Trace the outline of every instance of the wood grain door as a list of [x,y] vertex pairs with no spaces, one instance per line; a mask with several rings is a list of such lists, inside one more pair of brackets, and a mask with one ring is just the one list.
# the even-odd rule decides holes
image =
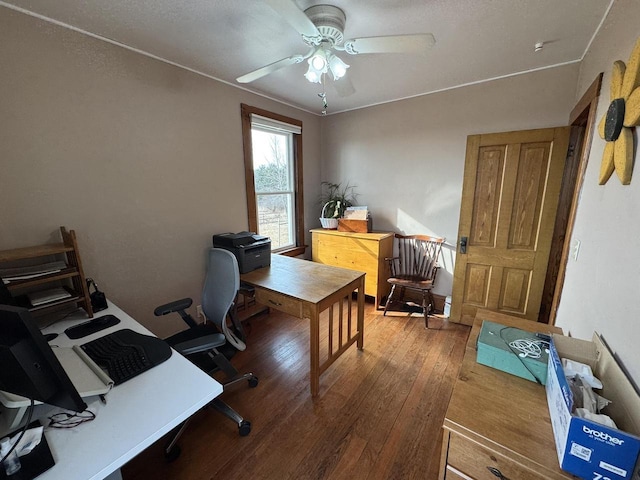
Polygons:
[[537,321],[543,289],[570,131],[569,127],[468,136],[452,299],[451,320],[471,325],[478,307]]

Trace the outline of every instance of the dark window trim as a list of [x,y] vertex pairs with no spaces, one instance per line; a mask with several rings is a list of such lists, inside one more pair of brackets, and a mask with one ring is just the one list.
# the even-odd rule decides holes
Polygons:
[[[302,121],[250,106],[245,104],[241,104],[242,133],[247,205],[249,230],[258,232],[258,225],[254,174],[252,156],[251,113],[301,127]],[[304,224],[303,174],[303,161],[302,134],[293,134],[294,174],[295,210],[294,215],[296,239],[296,246],[284,251],[297,251],[300,247],[304,248],[305,237]]]

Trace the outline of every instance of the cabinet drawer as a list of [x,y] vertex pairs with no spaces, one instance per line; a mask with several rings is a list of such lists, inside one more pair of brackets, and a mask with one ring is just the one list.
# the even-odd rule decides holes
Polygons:
[[379,252],[379,246],[377,242],[369,241],[361,239],[356,239],[340,237],[323,236],[314,241],[313,260],[322,263],[364,272],[370,275],[377,275]]
[[378,272],[377,253],[362,246],[356,246],[341,239],[343,242],[317,242],[318,248],[314,251],[312,261],[316,262],[366,273],[365,290],[366,295],[377,296],[378,281]]
[[297,317],[302,319],[302,303],[301,301],[276,292],[259,288],[256,288],[255,295],[256,302],[260,303],[269,307]]
[[[535,480],[549,478],[540,473],[535,472],[512,460],[455,434],[451,434],[450,439],[447,463],[455,470],[476,480],[495,480],[503,478],[510,480]],[[455,475],[451,478],[466,478]]]

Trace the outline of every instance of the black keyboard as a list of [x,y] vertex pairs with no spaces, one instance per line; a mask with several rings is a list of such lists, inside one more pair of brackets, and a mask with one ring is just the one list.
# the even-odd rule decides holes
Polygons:
[[106,371],[110,378],[118,385],[163,362],[171,356],[171,348],[162,340],[155,337],[140,334],[128,329],[123,329],[109,334],[80,346],[82,350],[99,366]]

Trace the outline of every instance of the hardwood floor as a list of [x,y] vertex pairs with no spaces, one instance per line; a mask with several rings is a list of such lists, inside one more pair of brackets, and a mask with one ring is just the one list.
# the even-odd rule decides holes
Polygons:
[[432,479],[437,478],[440,459],[441,426],[454,381],[457,376],[469,331],[467,327],[432,317],[429,330],[424,329],[424,318],[397,313],[384,317],[368,303],[365,310],[365,330],[364,351],[358,351],[354,346],[321,376],[319,398],[312,400],[309,389],[309,332],[307,322],[276,312],[251,319],[247,350],[233,357],[233,362],[240,372],[254,371],[261,383],[252,390],[242,384],[223,394],[224,400],[252,422],[252,433],[246,437],[239,437],[236,425],[212,409],[205,409],[196,414],[180,441],[182,455],[172,463],[166,463],[163,456],[164,441],[160,441],[126,465],[122,470],[124,480],[159,479]]

